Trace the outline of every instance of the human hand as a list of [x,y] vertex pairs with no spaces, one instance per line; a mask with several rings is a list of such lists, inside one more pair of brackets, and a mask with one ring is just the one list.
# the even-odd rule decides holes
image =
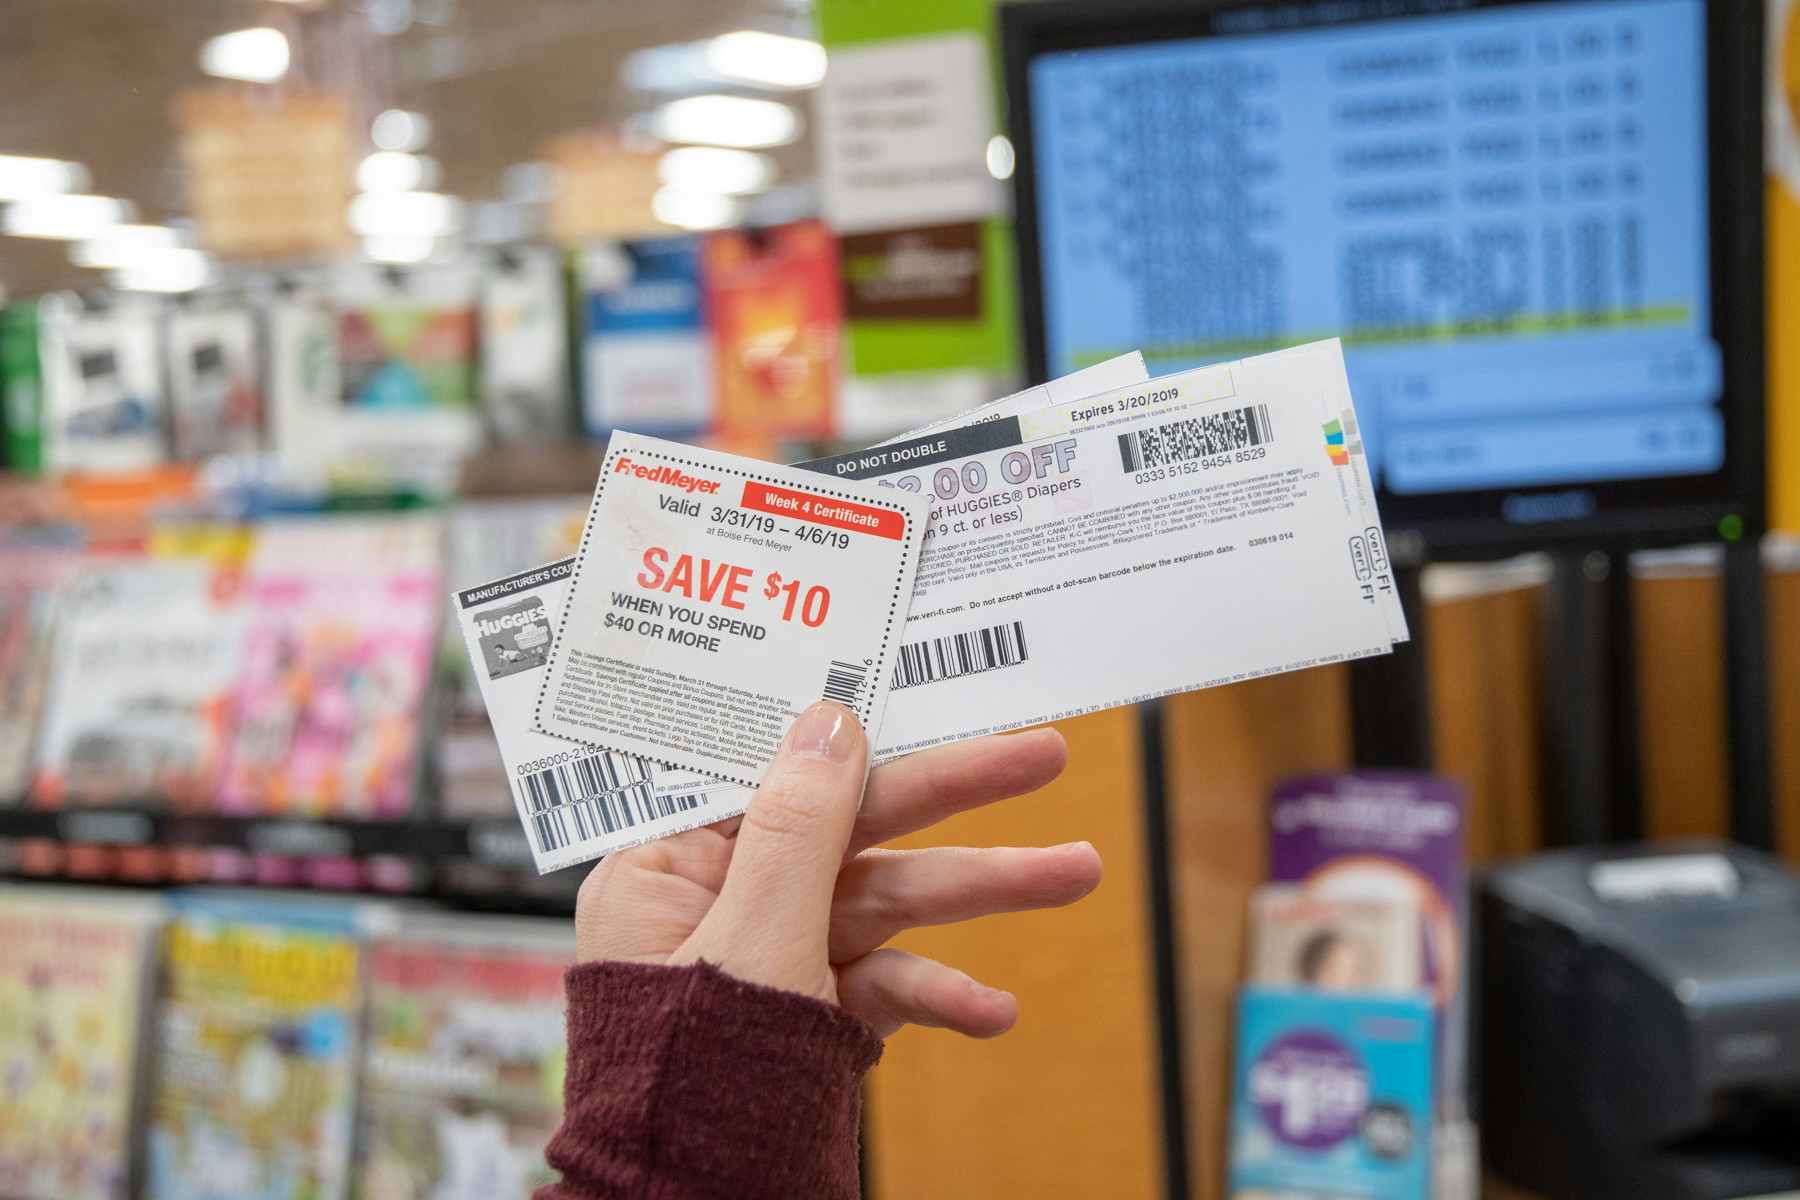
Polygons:
[[958,922],[989,914],[1066,905],[1089,893],[1100,881],[1101,859],[1087,842],[1048,848],[934,848],[899,852],[874,847],[954,814],[1041,787],[1061,773],[1067,751],[1059,733],[1042,729],[932,749],[885,764],[865,776],[867,742],[853,713],[824,701],[801,714],[744,817],[615,853],[596,866],[581,886],[576,909],[577,958],[677,965],[704,960],[734,977],[839,1004],[886,1037],[906,1023],[936,1026],[983,1038],[1003,1033],[1017,1021],[1017,1000],[936,961],[883,946],[906,928]]

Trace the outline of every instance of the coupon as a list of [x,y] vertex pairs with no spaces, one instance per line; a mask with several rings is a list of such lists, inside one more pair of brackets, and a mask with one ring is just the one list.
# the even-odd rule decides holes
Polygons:
[[611,439],[573,567],[562,621],[553,633],[533,723],[543,733],[750,787],[759,782],[793,720],[813,702],[829,698],[853,710],[866,730],[879,729],[919,557],[928,498],[860,481],[821,479],[817,473],[622,432]]
[[1196,689],[1385,653],[1407,632],[1393,592],[1378,518],[1357,483],[1354,411],[1338,343],[1332,341],[1155,379],[1080,400],[803,464],[836,479],[874,480],[930,500],[924,550],[875,754],[877,761],[940,744]]
[[[510,783],[512,796],[540,873],[560,869],[655,839],[741,814],[754,794],[754,789],[542,733],[533,722],[551,641],[560,623],[574,558],[568,558],[505,578],[476,584],[453,594],[460,628]],[[1051,405],[1148,378],[1141,354],[1131,353],[987,404],[949,423],[979,422]],[[915,436],[946,425],[938,423],[902,436]]]
[[554,631],[560,626],[566,592],[576,562],[572,557],[454,593],[454,608],[510,783],[514,802],[540,872],[548,872],[743,812],[752,790],[685,772],[657,768],[646,759],[548,736],[534,729],[533,718]]
[[[1357,526],[1369,568],[1368,584],[1374,590],[1396,644],[1410,639],[1378,514],[1374,486],[1353,408],[1349,405],[1347,379],[1343,387],[1345,406],[1325,430],[1335,458],[1346,458],[1352,470],[1338,480],[1360,515]],[[952,418],[923,426],[877,445],[914,440],[950,428],[1023,415],[1150,379],[1140,352],[1131,352],[1043,385],[1016,393]],[[1225,363],[1206,370],[1189,372],[1174,384],[1187,396],[1208,396],[1218,386],[1230,387],[1229,377],[1239,364]],[[1329,346],[1341,344],[1333,340],[1282,352],[1293,370],[1302,352],[1330,354]],[[821,470],[842,461],[846,456],[798,465]],[[1322,366],[1329,377],[1329,361]]]

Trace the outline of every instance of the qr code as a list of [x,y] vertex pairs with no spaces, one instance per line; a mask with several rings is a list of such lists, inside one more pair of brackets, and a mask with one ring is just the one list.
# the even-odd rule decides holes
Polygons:
[[1259,404],[1219,413],[1172,421],[1154,428],[1118,435],[1118,441],[1124,470],[1129,473],[1178,462],[1241,450],[1270,443],[1275,439],[1268,406]]

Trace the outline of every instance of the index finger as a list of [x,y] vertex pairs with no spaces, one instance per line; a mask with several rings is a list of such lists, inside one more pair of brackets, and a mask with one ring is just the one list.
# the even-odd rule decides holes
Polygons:
[[1066,743],[1057,729],[1044,727],[1019,733],[986,737],[918,752],[877,767],[870,774],[847,855],[933,825],[954,814],[1038,789],[1058,777],[1067,761]]

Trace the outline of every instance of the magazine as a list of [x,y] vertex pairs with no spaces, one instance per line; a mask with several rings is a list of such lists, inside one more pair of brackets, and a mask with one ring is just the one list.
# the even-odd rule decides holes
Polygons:
[[0,887],[0,1194],[15,1200],[123,1200],[132,1193],[134,1102],[141,1081],[143,998],[149,992],[161,905],[156,899],[88,890]]
[[381,817],[404,817],[412,807],[435,638],[442,611],[441,524],[431,517],[405,516],[292,518],[263,526],[249,567],[246,592],[251,611],[235,708],[236,728],[218,802],[223,812]]
[[555,1180],[544,1159],[546,1145],[561,1119],[565,1042],[563,974],[574,961],[573,939],[566,922],[426,918],[410,921],[371,948],[369,1039],[362,1118],[360,1194],[385,1200],[529,1200],[533,1188]]
[[356,906],[198,895],[175,897],[175,916],[164,936],[165,976],[156,1027],[156,1047],[147,1134],[146,1195],[153,1200],[331,1200],[348,1195],[362,979]]
[[20,532],[0,535],[0,807],[20,801],[30,785],[35,743],[47,691],[57,587],[78,559],[79,540],[71,529],[32,537]]
[[228,739],[230,700],[241,669],[245,613],[237,573],[199,558],[168,559],[127,556],[109,560],[90,559],[75,571],[59,595],[48,702],[43,720],[32,793],[35,804],[54,808],[67,804],[165,803],[178,808],[206,807],[215,793]]

